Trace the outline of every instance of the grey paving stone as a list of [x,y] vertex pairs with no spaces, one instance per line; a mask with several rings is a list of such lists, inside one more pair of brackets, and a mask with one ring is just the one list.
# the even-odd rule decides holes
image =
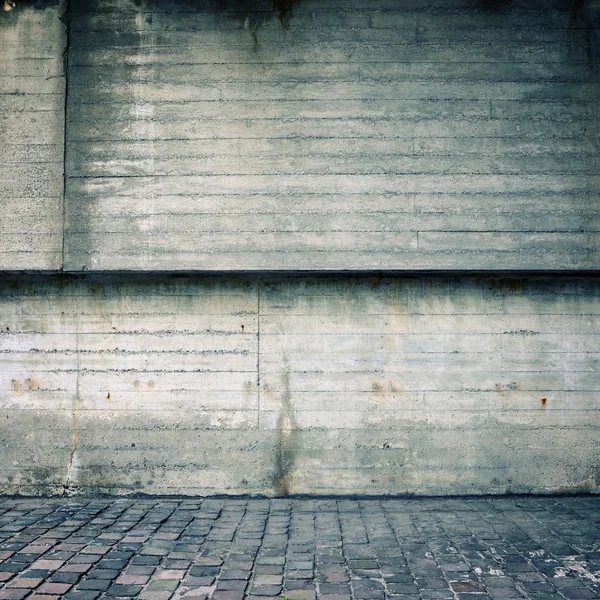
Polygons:
[[189,573],[192,576],[196,577],[215,576],[219,574],[222,568],[215,566],[195,565],[190,568]]
[[64,600],[94,600],[100,596],[100,591],[94,591],[88,590],[90,591],[73,591],[69,592],[64,596]]
[[104,591],[108,589],[111,584],[111,580],[93,579],[87,579],[77,584],[77,590],[85,590]]
[[[384,588],[390,598],[405,600],[514,600],[538,600],[596,600],[600,589],[585,573],[600,571],[599,527],[600,497],[532,498],[380,500],[312,499],[271,500],[257,499],[207,499],[200,501],[155,498],[132,502],[124,499],[96,500],[39,500],[34,508],[27,500],[0,498],[0,598],[37,597],[37,588],[58,593],[67,600],[95,600],[100,597],[137,597],[141,600],[167,600],[180,594],[174,590],[182,584],[186,600],[202,600],[217,581],[212,600],[265,599],[287,594],[290,598],[312,600],[318,589],[318,600],[349,600],[363,600],[383,598]],[[15,587],[14,581],[37,581],[28,588]],[[140,548],[151,554],[135,554]]]
[[82,574],[73,572],[56,572],[50,579],[51,582],[58,583],[66,583],[75,584],[82,576]]
[[454,598],[454,595],[452,591],[448,589],[447,590],[425,589],[420,589],[420,595],[423,600],[450,600]]
[[260,586],[254,586],[250,588],[250,595],[263,597],[265,596],[269,597],[278,596],[282,589],[282,585],[264,585]]
[[251,572],[250,570],[228,569],[223,569],[220,575],[220,580],[225,580],[229,579],[234,580],[247,580],[250,578]]
[[584,587],[580,587],[578,588],[575,587],[571,588],[565,588],[561,590],[561,593],[567,598],[571,600],[587,600],[594,599],[599,597],[597,593],[588,588]]
[[244,580],[219,580],[216,586],[216,591],[243,591],[248,587],[248,582]]
[[326,595],[346,595],[350,593],[349,585],[345,584],[334,584],[324,583],[319,586],[321,594]]
[[136,596],[144,587],[140,585],[132,585],[114,584],[106,591],[105,595],[108,597],[121,597],[132,598]]
[[307,580],[286,580],[284,588],[288,590],[314,589],[315,585],[314,581],[309,579]]
[[244,591],[215,591],[212,596],[212,600],[244,600],[245,596]]

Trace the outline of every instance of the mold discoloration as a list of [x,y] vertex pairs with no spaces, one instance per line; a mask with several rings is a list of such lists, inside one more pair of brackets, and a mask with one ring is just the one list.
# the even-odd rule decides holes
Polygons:
[[496,383],[495,386],[495,391],[498,392],[502,392],[515,391],[519,390],[517,382],[509,382],[507,383]]
[[598,490],[597,478],[595,473],[590,473],[588,477],[584,481],[571,485],[561,486],[555,489],[550,490],[553,493],[562,494],[571,493],[594,492]]

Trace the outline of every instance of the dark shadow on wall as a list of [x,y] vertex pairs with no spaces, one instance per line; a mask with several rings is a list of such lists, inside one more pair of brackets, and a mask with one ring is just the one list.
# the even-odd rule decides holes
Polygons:
[[[229,14],[232,19],[240,20],[240,14],[245,15],[241,23],[249,24],[254,29],[258,29],[261,25],[276,18],[283,28],[287,28],[294,15],[294,8],[303,0],[132,0],[134,6],[149,12],[209,12]],[[0,0],[0,22],[13,22],[22,10],[27,9],[41,10],[51,7],[59,6],[61,0]],[[107,10],[103,5],[102,0],[74,0],[71,4],[70,9],[75,12],[103,12]],[[123,0],[123,5],[127,4],[127,0]]]
[[242,13],[250,17],[253,21],[253,26],[257,28],[264,23],[274,18],[278,19],[283,28],[287,28],[293,16],[294,9],[302,0],[168,0],[164,2],[160,0],[133,0],[134,4],[144,10],[152,11],[157,10],[168,12],[195,12],[215,12],[230,13],[233,19],[236,14]]
[[43,10],[49,8],[57,7],[61,4],[61,0],[0,0],[0,26],[5,25],[16,25],[19,15],[25,10]]
[[590,63],[598,62],[600,59],[600,51],[598,47],[600,40],[600,1],[596,0],[572,0],[570,3],[570,18],[568,27],[572,46],[577,45],[578,38],[577,33],[583,31],[585,34],[585,52]]
[[50,7],[55,7],[59,5],[59,0],[0,0],[2,4],[2,12],[7,13],[12,13],[27,8],[31,8],[37,10],[41,10]]
[[[590,63],[600,61],[600,51],[598,47],[600,43],[600,0],[555,0],[546,6],[548,11],[556,10],[569,13],[568,27],[571,43],[570,55],[576,51],[577,46],[581,46],[581,39],[585,45],[584,50]],[[492,14],[502,15],[514,9],[523,9],[522,5],[512,0],[476,0],[476,7]],[[531,5],[532,10],[537,8],[533,1]]]
[[480,8],[491,12],[502,13],[510,9],[512,4],[512,0],[479,0]]

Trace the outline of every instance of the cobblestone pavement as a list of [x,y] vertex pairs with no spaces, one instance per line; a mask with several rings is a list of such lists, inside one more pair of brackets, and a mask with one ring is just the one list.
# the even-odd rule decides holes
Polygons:
[[600,597],[600,496],[459,499],[159,499],[28,499],[0,498],[0,599],[57,600],[94,600],[98,598],[139,598],[143,600],[277,598],[338,600],[398,598],[402,600],[586,600]]

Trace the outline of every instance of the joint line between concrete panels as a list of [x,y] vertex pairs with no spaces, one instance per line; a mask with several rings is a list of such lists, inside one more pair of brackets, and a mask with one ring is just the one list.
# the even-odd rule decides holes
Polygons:
[[65,267],[66,224],[67,166],[67,146],[68,142],[67,131],[68,105],[69,79],[69,62],[70,40],[70,27],[71,23],[70,12],[70,0],[65,0],[64,7],[64,11],[61,18],[65,24],[65,46],[63,54],[63,68],[65,81],[64,88],[64,112],[63,135],[63,177],[62,212],[61,259],[60,271],[64,271]]
[[[77,475],[79,459],[78,453],[79,445],[79,414],[80,392],[81,360],[80,344],[81,324],[81,294],[77,293],[76,324],[75,350],[76,354],[76,370],[75,393],[72,399],[71,408],[71,444],[64,487],[63,494],[69,496],[76,493],[73,485]],[[81,282],[77,283],[78,292],[80,292]]]
[[260,279],[257,283],[257,350],[256,348],[257,356],[257,367],[256,365],[257,373],[257,428],[260,429],[261,398],[261,384],[260,361],[260,312],[261,308],[260,303],[260,293],[262,282]]

